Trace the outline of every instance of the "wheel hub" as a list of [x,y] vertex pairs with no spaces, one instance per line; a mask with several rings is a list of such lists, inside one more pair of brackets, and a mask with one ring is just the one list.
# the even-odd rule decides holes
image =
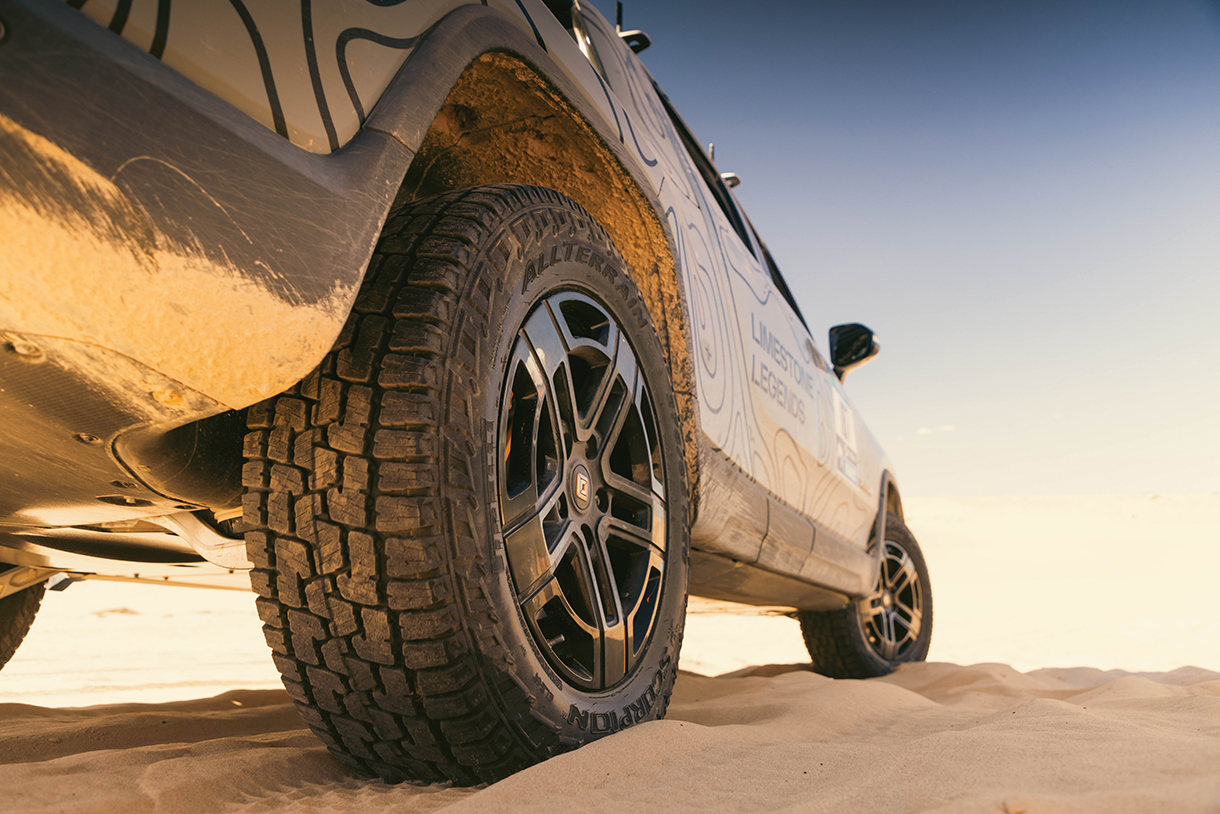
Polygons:
[[573,504],[582,511],[586,510],[589,506],[591,501],[591,480],[587,469],[582,465],[573,466],[572,478],[570,482],[569,489]]
[[559,291],[534,307],[511,347],[500,403],[498,489],[505,550],[519,607],[544,658],[564,680],[587,690],[608,690],[630,676],[654,627],[664,578],[666,547],[666,499],[659,435],[646,382],[636,356],[621,327],[605,307],[581,293]]

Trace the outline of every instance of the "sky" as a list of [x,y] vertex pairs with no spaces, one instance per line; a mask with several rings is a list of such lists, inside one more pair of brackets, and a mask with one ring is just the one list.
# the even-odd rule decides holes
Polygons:
[[[905,495],[1106,494],[1220,491],[1220,15],[1220,2],[946,2],[870,0],[828,2],[627,0],[623,27],[645,29],[654,44],[640,56],[702,142],[714,142],[717,166],[742,176],[736,193],[773,253],[823,350],[830,325],[860,321],[875,330],[883,353],[847,377],[846,390],[893,461]],[[613,20],[613,3],[601,0],[597,8]]]

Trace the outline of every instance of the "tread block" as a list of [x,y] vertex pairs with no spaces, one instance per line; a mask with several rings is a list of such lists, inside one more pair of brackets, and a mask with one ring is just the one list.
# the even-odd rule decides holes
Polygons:
[[380,709],[410,717],[414,717],[419,714],[412,703],[413,691],[405,674],[401,669],[396,668],[380,667],[379,672],[381,679],[382,692],[374,691],[370,695]]
[[345,550],[343,546],[340,528],[330,523],[315,521],[315,533],[317,549],[317,569],[319,574],[335,574],[347,566],[347,560]]
[[305,401],[295,398],[280,397],[275,402],[275,418],[274,422],[276,427],[287,427],[298,433],[305,430],[308,422],[308,409]]
[[311,543],[316,543],[316,518],[323,512],[323,503],[321,495],[315,494],[309,494],[298,498],[293,502],[295,523],[297,536]]
[[394,663],[394,656],[389,616],[385,610],[363,607],[360,613],[364,633],[352,635],[352,647],[359,656],[366,660],[389,666]]
[[286,568],[299,577],[312,577],[313,571],[309,548],[303,543],[297,540],[281,537],[275,540],[275,553],[278,570],[282,575]]
[[467,650],[458,637],[449,637],[441,639],[405,641],[402,646],[405,667],[417,670],[442,667],[465,655]]
[[481,684],[475,683],[467,691],[441,695],[425,695],[422,700],[426,714],[434,720],[465,716],[483,709],[488,702],[486,693]]
[[291,504],[291,495],[282,492],[278,493],[272,493],[268,494],[266,503],[267,507],[266,525],[279,534],[290,535],[294,533],[294,510]]
[[379,423],[384,427],[405,427],[417,425],[433,426],[437,419],[437,411],[434,397],[427,394],[389,391],[382,395]]
[[375,432],[373,443],[373,455],[378,458],[389,459],[424,457],[435,458],[438,450],[436,434],[388,429],[380,429]]
[[292,463],[292,431],[286,428],[278,427],[271,431],[268,437],[267,457],[276,462],[286,464]]
[[[408,736],[405,729],[398,722],[392,714],[380,709],[375,706],[370,706],[368,710],[368,717],[374,731],[379,738],[386,741],[400,741]],[[401,757],[402,751],[400,747],[395,748],[396,757]]]
[[336,485],[338,481],[338,456],[335,451],[318,446],[312,450],[312,467],[309,477],[309,489],[314,490],[324,490]]
[[305,489],[304,474],[296,467],[283,464],[274,464],[270,471],[270,488],[274,491],[287,492],[293,495],[300,495],[304,493]]
[[344,525],[357,528],[365,528],[368,523],[368,515],[367,510],[368,496],[364,492],[331,488],[326,492],[328,513],[331,520]]
[[350,603],[331,593],[328,598],[329,615],[335,634],[339,636],[348,636],[356,632],[359,628],[359,622],[355,607]]
[[386,336],[388,329],[388,320],[380,316],[365,316],[359,320],[359,325],[354,346],[340,350],[336,356],[336,375],[344,381],[366,383],[371,381],[374,373],[377,353]]
[[347,536],[347,548],[351,569],[349,574],[339,574],[335,581],[340,594],[351,602],[366,605],[377,605],[380,600],[377,578],[377,559],[375,542],[372,536],[362,532],[350,531]]
[[426,695],[431,695],[458,692],[475,680],[476,673],[469,659],[463,659],[450,666],[442,668],[420,670],[416,676],[416,684],[420,692]]
[[252,429],[257,428],[268,429],[274,424],[275,408],[275,399],[273,398],[249,406],[246,411],[246,419],[247,427]]
[[338,381],[328,378],[321,378],[319,388],[319,399],[313,410],[313,422],[315,426],[322,426],[339,421],[342,414],[342,397],[343,385]]
[[403,289],[399,294],[391,313],[396,319],[407,319],[423,322],[435,322],[444,325],[451,324],[454,316],[456,303],[455,298],[446,292],[419,287],[410,286]]
[[423,497],[377,496],[375,503],[375,521],[377,531],[389,534],[420,531],[438,526],[441,521],[440,502],[438,498]]
[[422,609],[442,603],[451,598],[447,579],[441,578],[429,579],[412,581],[392,580],[387,585],[387,595],[389,607],[393,609]]
[[345,659],[346,667],[346,672],[349,677],[348,682],[353,690],[365,693],[370,693],[380,688],[375,671],[375,666],[362,659],[350,657]]
[[378,480],[377,487],[380,492],[389,494],[428,491],[432,491],[438,483],[436,464],[426,463],[385,462],[378,466]]
[[342,461],[342,484],[344,491],[367,491],[370,483],[369,470],[369,461],[361,457],[345,456]]
[[434,609],[402,612],[397,615],[399,629],[404,640],[434,639],[449,635],[459,629],[456,613],[452,608],[446,606]]
[[367,760],[376,759],[376,755],[371,751],[370,744],[376,739],[370,728],[364,723],[342,716],[337,715],[332,718],[332,724],[343,744],[351,755]]
[[324,710],[334,713],[341,713],[346,711],[343,703],[343,699],[346,693],[346,687],[339,676],[323,668],[311,666],[306,666],[305,671],[316,704]]
[[377,381],[382,387],[393,389],[438,389],[441,379],[440,365],[431,359],[395,354],[390,354],[383,358]]
[[461,267],[453,262],[444,252],[447,247],[460,247],[466,256],[465,247],[459,242],[443,238],[428,238],[420,243],[417,260],[410,272],[409,283],[414,287],[428,288],[455,296],[459,293],[465,276]]
[[265,531],[245,531],[246,548],[247,556],[257,569],[270,569],[273,564],[273,552],[268,541],[268,536]]
[[268,461],[262,460],[252,460],[245,463],[242,468],[242,485],[248,489],[265,489],[270,486]]
[[253,459],[266,457],[267,444],[269,433],[266,429],[257,431],[249,432],[243,437],[243,455],[247,458]]
[[318,650],[318,643],[325,640],[328,636],[325,624],[322,620],[306,612],[296,609],[289,609],[287,614],[291,635],[290,639],[293,653],[299,660],[315,666],[321,663]]
[[400,320],[395,323],[389,343],[389,350],[396,352],[444,354],[448,334],[437,326],[426,323],[409,320]]
[[413,578],[441,568],[445,561],[442,551],[445,541],[440,536],[406,538],[392,537],[385,540],[384,545],[386,560],[386,575],[392,578]]

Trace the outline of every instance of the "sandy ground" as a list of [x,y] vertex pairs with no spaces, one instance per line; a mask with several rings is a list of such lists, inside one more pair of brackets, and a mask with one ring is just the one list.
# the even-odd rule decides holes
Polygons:
[[48,598],[29,638],[0,678],[0,810],[76,812],[451,811],[584,810],[1119,812],[1167,811],[1220,812],[1220,629],[1214,609],[1220,545],[1214,526],[1220,495],[1175,495],[1155,497],[938,499],[908,500],[908,520],[925,546],[932,571],[937,616],[931,663],[908,666],[886,679],[835,682],[804,670],[805,652],[794,621],[723,603],[692,601],[678,685],[667,720],[637,727],[481,790],[386,785],[354,776],[314,741],[279,688],[247,594],[97,583],[81,583]]

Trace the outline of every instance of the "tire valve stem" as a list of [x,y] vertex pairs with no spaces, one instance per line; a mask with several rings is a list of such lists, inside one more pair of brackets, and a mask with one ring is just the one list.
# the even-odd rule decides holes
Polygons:
[[552,648],[556,647],[565,641],[565,636],[561,633],[555,637],[547,640],[547,644]]

